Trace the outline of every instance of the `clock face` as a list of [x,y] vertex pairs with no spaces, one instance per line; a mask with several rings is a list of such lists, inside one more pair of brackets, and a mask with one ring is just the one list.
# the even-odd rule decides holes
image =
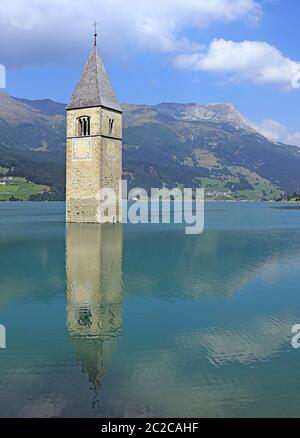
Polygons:
[[76,138],[78,139],[73,139],[73,143],[72,147],[73,151],[73,161],[91,160],[91,143],[89,138]]

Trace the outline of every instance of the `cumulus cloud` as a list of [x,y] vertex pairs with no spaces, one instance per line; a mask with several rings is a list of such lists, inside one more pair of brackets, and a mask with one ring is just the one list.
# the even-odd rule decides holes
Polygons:
[[214,39],[206,50],[196,53],[185,54],[176,56],[174,62],[177,67],[189,70],[203,71],[227,74],[230,80],[239,81],[250,81],[256,84],[268,84],[278,86],[283,89],[300,88],[300,62],[294,61],[286,57],[275,47],[265,42],[255,41],[247,41],[239,42],[229,41],[222,39]]
[[48,62],[65,62],[87,47],[88,38],[92,39],[92,24],[95,19],[101,23],[101,45],[108,51],[127,51],[153,50],[161,52],[186,52],[200,48],[185,35],[187,29],[194,28],[204,28],[215,22],[257,21],[261,14],[261,8],[257,0],[166,0],[160,1],[152,0],[91,0],[11,0],[0,8],[0,62],[12,66],[21,65],[40,64]]
[[254,126],[255,129],[267,138],[274,142],[278,142],[290,145],[294,145],[300,147],[300,132],[291,132],[286,126],[279,122],[271,119],[265,119],[259,124]]

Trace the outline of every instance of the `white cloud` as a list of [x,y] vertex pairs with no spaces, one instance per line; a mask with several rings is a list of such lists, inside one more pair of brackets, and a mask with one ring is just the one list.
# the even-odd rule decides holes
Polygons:
[[268,84],[278,86],[284,89],[300,88],[300,63],[292,60],[284,56],[278,49],[267,43],[258,41],[247,41],[239,42],[227,41],[223,39],[214,39],[206,51],[189,54],[179,55],[175,58],[174,63],[178,68],[227,74],[231,80],[240,81],[250,81],[256,84]]
[[87,47],[88,39],[92,40],[92,24],[95,19],[101,23],[102,45],[106,50],[131,53],[137,50],[153,50],[161,52],[172,52],[194,50],[198,47],[195,43],[185,36],[185,31],[193,27],[204,28],[215,22],[257,21],[261,14],[261,8],[257,0],[101,0],[33,0],[11,0],[2,4],[0,8],[0,63],[12,65],[29,65],[33,63],[58,62],[65,62]]
[[290,145],[300,146],[300,132],[293,132],[289,131],[287,127],[281,123],[277,121],[270,119],[265,119],[259,124],[254,126],[255,129],[267,138],[274,142],[278,142]]

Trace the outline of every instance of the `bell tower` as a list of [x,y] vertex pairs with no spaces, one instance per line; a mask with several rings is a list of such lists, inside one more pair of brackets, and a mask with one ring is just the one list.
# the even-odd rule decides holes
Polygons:
[[97,47],[97,33],[95,29],[95,43],[89,58],[67,108],[66,196],[66,221],[70,223],[99,223],[99,195],[101,188],[113,189],[116,195],[116,211],[114,217],[108,217],[107,222],[121,222],[121,212],[119,208],[119,200],[121,205],[120,183],[122,178],[122,109],[118,102]]

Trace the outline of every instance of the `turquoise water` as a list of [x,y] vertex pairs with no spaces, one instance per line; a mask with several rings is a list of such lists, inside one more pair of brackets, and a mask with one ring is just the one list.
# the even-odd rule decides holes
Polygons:
[[102,226],[64,225],[64,203],[0,203],[0,323],[7,327],[7,348],[0,351],[0,417],[9,417],[250,417],[257,416],[300,417],[300,351],[291,347],[291,327],[300,322],[300,210],[277,209],[271,204],[206,203],[205,232],[198,236],[185,236],[183,226],[147,225]]

